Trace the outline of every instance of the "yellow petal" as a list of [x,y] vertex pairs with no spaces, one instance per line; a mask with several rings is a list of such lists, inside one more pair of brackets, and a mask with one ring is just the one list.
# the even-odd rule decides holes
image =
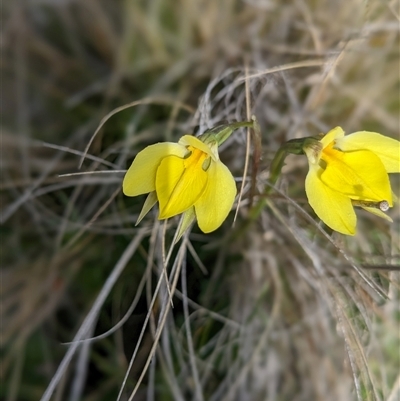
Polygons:
[[202,168],[202,162],[201,158],[192,163],[192,157],[184,159],[174,156],[168,156],[162,160],[157,170],[156,179],[156,190],[160,206],[160,212],[159,219],[165,219],[176,215],[182,213],[192,206],[193,206],[203,192],[207,182],[207,174]]
[[227,217],[231,209],[237,192],[235,181],[230,171],[221,161],[217,162],[212,162],[208,170],[209,178],[205,191],[195,204],[195,209],[199,227],[204,233],[208,233],[217,229]]
[[123,193],[128,196],[135,196],[151,192],[155,190],[156,171],[163,158],[169,155],[184,157],[188,150],[183,146],[176,143],[165,142],[152,145],[145,148],[145,149],[138,153],[126,174],[123,181]]
[[320,142],[323,144],[323,148],[327,147],[332,142],[343,137],[344,137],[345,134],[342,128],[340,127],[336,127],[331,130],[322,138]]
[[348,235],[354,235],[356,230],[356,216],[350,199],[346,196],[338,192],[331,189],[322,182],[319,176],[320,169],[318,167],[310,166],[309,172],[306,178],[305,187],[307,196],[309,203],[314,210],[317,216],[328,226],[335,231]]
[[329,187],[355,200],[380,201],[387,200],[392,207],[392,194],[388,175],[383,165],[378,156],[368,150],[364,150],[348,152],[342,152],[328,146],[323,152],[322,158],[326,163],[326,168],[321,174],[321,180]]
[[[185,135],[179,139],[179,144],[183,145],[184,146],[191,146],[194,148],[198,149],[215,159],[215,153],[208,145],[204,143],[196,137],[191,135]],[[217,154],[217,161],[218,159],[218,152]]]
[[380,159],[388,173],[400,173],[400,142],[397,140],[374,132],[360,131],[349,135],[336,141],[336,146],[343,151],[363,150],[369,150],[377,155]]

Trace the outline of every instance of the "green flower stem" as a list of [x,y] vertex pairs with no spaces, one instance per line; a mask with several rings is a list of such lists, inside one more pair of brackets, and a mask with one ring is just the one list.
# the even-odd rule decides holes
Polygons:
[[[250,223],[254,221],[258,218],[266,204],[267,200],[267,196],[270,194],[279,178],[286,158],[288,154],[302,155],[304,153],[303,149],[306,144],[310,138],[300,138],[291,140],[282,145],[278,150],[273,159],[270,166],[270,174],[269,183],[270,185],[266,187],[263,193],[261,198],[258,202],[252,209],[250,212],[249,219],[248,219]],[[314,137],[311,139],[315,141]]]

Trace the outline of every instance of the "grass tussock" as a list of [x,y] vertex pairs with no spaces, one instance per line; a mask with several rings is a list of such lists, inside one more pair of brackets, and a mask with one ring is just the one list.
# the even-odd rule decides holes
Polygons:
[[[290,1],[261,0],[185,1],[160,0],[122,2],[94,1],[12,2],[3,4],[5,19],[2,46],[3,107],[2,130],[2,343],[4,347],[1,398],[8,401],[59,400],[108,401],[112,400],[305,401],[395,401],[400,397],[399,274],[399,208],[391,209],[393,224],[359,212],[358,235],[348,238],[330,232],[315,219],[303,193],[307,165],[305,157],[289,157],[282,176],[255,222],[245,226],[251,205],[268,185],[269,165],[279,145],[290,139],[317,134],[339,125],[349,132],[368,130],[399,138],[399,1],[358,0]],[[262,131],[261,159],[257,172],[250,156],[257,147],[241,129],[221,147],[221,157],[242,187],[235,226],[232,214],[219,230],[206,236],[195,227],[176,245],[172,240],[180,219],[159,222],[154,211],[135,227],[144,198],[125,198],[120,191],[123,174],[137,152],[156,141],[175,141],[185,133],[199,134],[223,121],[247,120],[256,115]],[[242,180],[247,158],[249,171]]]

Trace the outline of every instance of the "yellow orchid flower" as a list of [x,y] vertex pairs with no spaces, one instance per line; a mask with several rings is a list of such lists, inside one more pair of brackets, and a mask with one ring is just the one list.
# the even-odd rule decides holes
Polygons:
[[227,217],[232,207],[237,192],[235,181],[230,171],[219,159],[218,146],[221,142],[212,134],[205,134],[199,138],[188,135],[181,137],[178,143],[165,142],[152,145],[139,152],[125,175],[123,182],[123,193],[128,196],[136,196],[149,193],[137,223],[144,217],[157,201],[159,202],[159,219],[163,220],[185,212],[184,223],[186,228],[196,217],[200,228],[205,234],[217,229]]
[[364,131],[356,132],[346,136],[342,128],[336,127],[327,133],[322,139],[309,142],[304,148],[309,164],[309,169],[305,185],[306,193],[310,204],[319,218],[327,224],[331,229],[347,235],[354,235],[356,231],[356,216],[353,206],[359,206],[372,213],[390,220],[392,220],[382,212],[393,206],[392,193],[388,173],[400,173],[400,142],[396,140],[377,133]]

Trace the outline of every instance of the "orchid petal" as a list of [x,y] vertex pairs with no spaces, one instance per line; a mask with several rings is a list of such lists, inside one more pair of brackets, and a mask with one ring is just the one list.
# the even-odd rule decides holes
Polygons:
[[[206,144],[196,137],[191,135],[185,135],[179,139],[179,144],[180,144],[187,147],[188,146],[201,150],[201,151],[215,159],[215,152]],[[218,161],[218,156],[217,159]]]
[[319,218],[332,229],[341,233],[348,235],[354,235],[356,230],[356,216],[350,199],[345,195],[328,187],[320,178],[320,168],[310,165],[310,169],[306,178],[305,187],[309,203]]
[[174,155],[183,158],[188,152],[184,146],[176,143],[164,142],[166,143],[158,143],[147,147],[137,154],[132,164],[125,175],[123,182],[123,193],[128,196],[135,196],[151,192],[155,190],[156,175],[157,169],[160,164],[162,159],[170,155]]
[[345,134],[342,128],[340,127],[335,127],[326,134],[320,141],[322,143],[323,147],[323,149],[327,147],[331,143],[334,141],[339,139],[345,136]]
[[367,150],[371,151],[379,157],[385,168],[387,173],[400,173],[400,142],[396,139],[385,136],[378,133],[365,131],[359,131],[339,139],[336,141],[336,145],[341,151]]
[[322,157],[326,164],[326,168],[321,174],[321,180],[329,187],[355,200],[380,201],[387,200],[392,207],[392,195],[389,178],[383,165],[379,158],[372,152],[367,150],[363,150],[348,152],[341,152],[330,147],[325,149]]
[[160,206],[160,210],[159,219],[165,219],[176,215],[182,213],[192,206],[197,201],[204,190],[207,182],[207,174],[201,167],[202,161],[197,161],[196,164],[188,166],[189,159],[193,158],[184,159],[174,156],[168,156],[162,160],[157,171],[156,178],[156,189]]
[[195,209],[199,227],[205,234],[213,231],[219,228],[228,215],[231,209],[237,192],[235,180],[227,167],[221,162],[212,162],[207,172],[209,176],[208,182],[204,192],[195,204]]

